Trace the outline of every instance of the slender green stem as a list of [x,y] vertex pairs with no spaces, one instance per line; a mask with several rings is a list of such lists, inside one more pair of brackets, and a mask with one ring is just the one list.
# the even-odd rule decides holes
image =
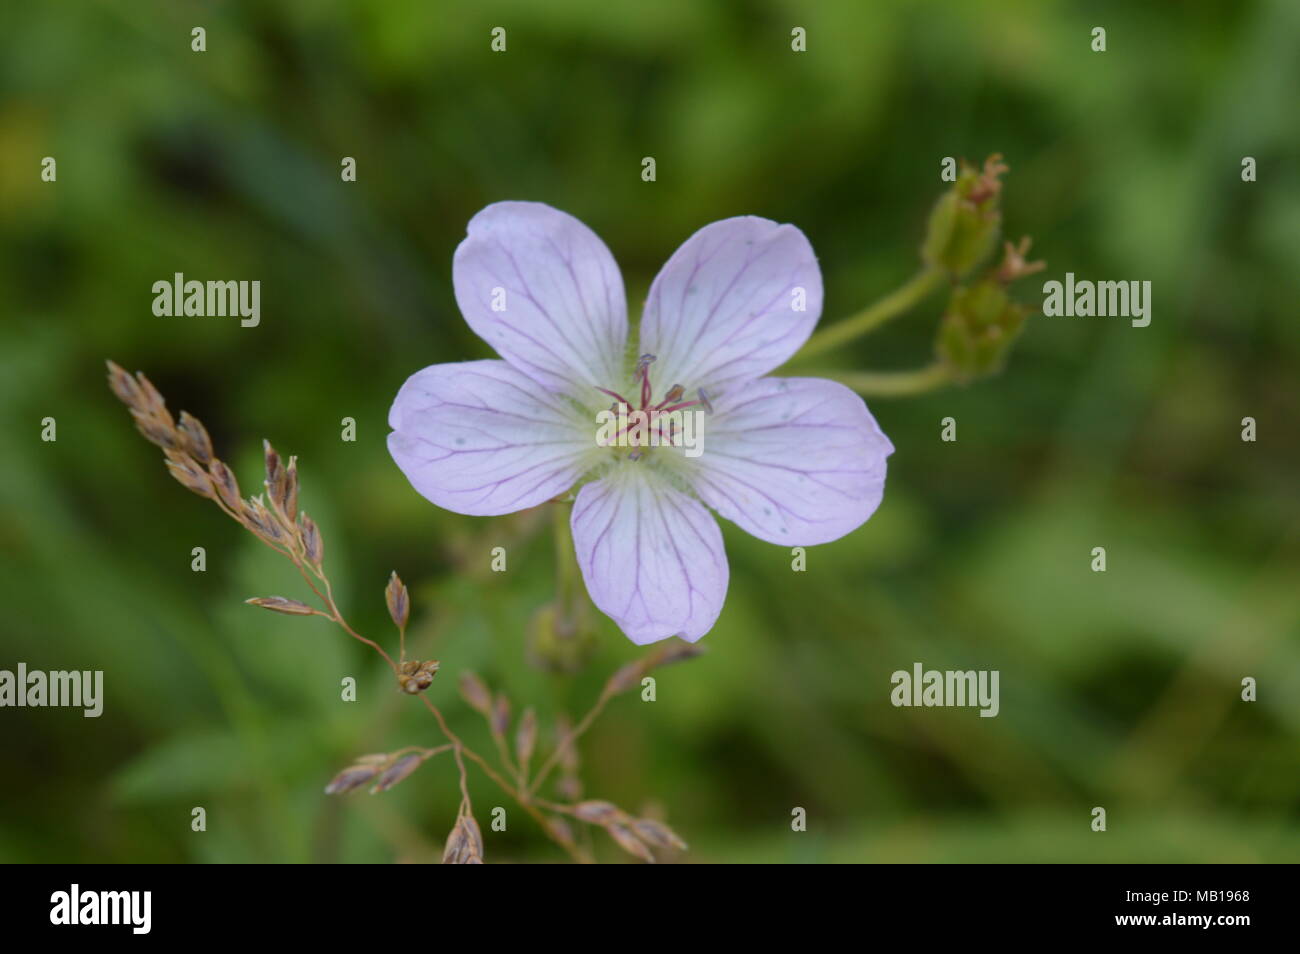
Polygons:
[[577,634],[583,622],[583,608],[581,600],[585,600],[569,522],[573,505],[566,503],[553,503],[552,517],[556,567],[556,585],[555,622],[559,632],[566,635]]
[[523,785],[520,771],[514,764],[510,754],[508,745],[503,734],[492,728],[491,734],[502,764],[515,779],[522,789]]
[[557,582],[557,595],[563,603],[567,601],[576,585],[573,551],[569,521],[571,510],[570,504],[552,503],[552,523],[554,535]]
[[359,641],[369,646],[380,654],[393,672],[397,673],[398,667],[389,654],[374,641],[361,635],[350,626],[342,616],[333,597],[332,586],[329,580],[322,573],[321,578],[326,588],[325,596],[328,608],[333,614],[334,621],[350,635]]
[[839,381],[865,397],[896,397],[915,396],[937,390],[953,382],[952,371],[939,361],[928,366],[910,371],[878,372],[836,371],[822,372],[817,375]]
[[911,309],[944,281],[945,275],[941,268],[925,267],[905,284],[858,313],[835,323],[813,335],[796,356],[798,360],[817,355],[839,346],[880,326],[892,318]]
[[478,764],[487,776],[520,804],[522,808],[536,820],[547,834],[569,853],[579,864],[591,861],[580,848],[570,840],[559,837],[544,816],[532,802],[529,793],[511,785],[480,755],[463,744],[448,726],[439,708],[424,696],[420,696],[422,703],[435,717],[444,736],[450,740],[462,771],[461,781],[463,805],[468,798],[463,763],[460,759],[461,754]]
[[559,762],[567,749],[576,744],[578,739],[586,732],[602,712],[613,695],[607,690],[602,692],[594,706],[572,730],[559,742],[554,750],[535,775],[527,790],[530,795],[538,791],[550,773]]

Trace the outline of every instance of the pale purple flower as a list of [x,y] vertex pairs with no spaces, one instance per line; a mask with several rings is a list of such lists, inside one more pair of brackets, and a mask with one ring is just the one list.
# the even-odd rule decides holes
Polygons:
[[[818,322],[823,296],[820,271],[810,244],[799,229],[753,216],[713,222],[690,237],[667,262],[650,288],[634,352],[627,349],[629,331],[623,280],[610,251],[590,229],[569,215],[537,202],[500,202],[477,213],[453,259],[455,297],[467,322],[503,359],[433,365],[407,379],[389,414],[391,455],[417,491],[440,507],[467,515],[499,515],[534,507],[579,486],[570,523],[576,553],[591,599],[638,645],[677,635],[694,642],[712,628],[723,606],[729,573],[720,530],[708,507],[762,540],[788,547],[827,543],[865,523],[880,503],[891,446],[859,396],[841,384],[822,379],[763,377],[795,354]],[[610,407],[610,394],[650,395],[645,407],[708,407],[702,454],[691,459],[675,446],[635,452],[596,445],[596,413]]]

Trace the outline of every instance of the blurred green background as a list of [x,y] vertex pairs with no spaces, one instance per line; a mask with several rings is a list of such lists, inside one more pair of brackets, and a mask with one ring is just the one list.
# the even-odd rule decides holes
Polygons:
[[[1296,3],[830,2],[304,0],[200,4],[51,1],[7,6],[0,38],[0,668],[105,669],[105,714],[93,721],[74,709],[1,709],[0,859],[8,861],[422,861],[435,859],[456,811],[454,764],[441,756],[387,795],[325,798],[321,786],[356,754],[438,741],[427,712],[394,692],[382,662],[321,620],[278,617],[241,605],[249,595],[306,595],[292,569],[170,478],[103,383],[105,357],[149,374],[172,405],[200,416],[247,489],[258,481],[260,437],[300,457],[304,505],[320,522],[341,606],[361,631],[392,644],[381,589],[395,567],[413,590],[413,652],[444,661],[431,693],[472,746],[492,747],[454,686],[468,667],[544,716],[580,711],[635,648],[602,618],[596,657],[578,678],[553,678],[525,662],[525,625],[554,589],[546,518],[475,519],[441,512],[414,493],[385,451],[386,411],[402,380],[425,364],[489,356],[459,317],[450,288],[451,254],[476,210],[501,198],[539,199],[577,215],[606,240],[625,272],[634,315],[659,265],[697,227],[748,213],[798,224],[820,255],[828,322],[850,314],[911,276],[943,156],[1007,156],[1006,230],[1031,236],[1049,271],[1018,288],[1036,306],[1042,277],[1151,280],[1153,323],[1033,317],[1002,376],[920,398],[869,402],[895,446],[883,508],[862,530],[810,552],[808,573],[791,573],[788,552],[723,526],[733,574],[727,605],[702,658],[660,672],[656,703],[620,697],[588,737],[586,793],[666,816],[701,861],[1289,861],[1300,857],[1300,636],[1297,450],[1300,8]],[[1001,670],[1001,713],[891,707],[889,674],[912,667]],[[262,322],[153,316],[151,284],[174,274],[262,281]],[[927,362],[941,301],[936,300],[835,356],[840,368],[905,369]],[[505,833],[486,833],[489,862],[562,859],[520,811]],[[504,798],[477,773],[471,788],[481,824]],[[489,548],[509,547],[509,572],[488,573]],[[360,702],[339,702],[344,675],[359,679]],[[958,442],[939,441],[940,418],[958,418]],[[1108,548],[1108,573],[1089,571],[1092,547]],[[357,158],[358,182],[340,182],[340,157]],[[1259,702],[1239,701],[1245,675],[1259,679]],[[807,28],[808,52],[790,52],[791,27]],[[190,572],[191,547],[207,548],[208,572]],[[1089,50],[1091,27],[1108,29],[1108,52]],[[190,52],[191,27],[207,28],[207,53]],[[1095,805],[1109,810],[1107,833],[1089,831]],[[808,832],[789,830],[794,805],[808,809]],[[508,52],[490,52],[493,26],[507,28]],[[191,807],[207,808],[208,831],[190,831]],[[1258,442],[1240,441],[1242,417],[1257,418]],[[57,157],[57,183],[39,181],[45,155]],[[1258,159],[1258,182],[1239,179],[1245,155]],[[39,440],[44,416],[57,418],[57,443]],[[657,182],[641,181],[641,157],[657,158]],[[357,442],[340,441],[342,417],[357,419]]]

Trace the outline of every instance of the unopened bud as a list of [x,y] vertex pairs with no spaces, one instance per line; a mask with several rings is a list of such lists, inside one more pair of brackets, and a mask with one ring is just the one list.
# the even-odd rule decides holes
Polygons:
[[263,443],[264,447],[265,485],[271,500],[277,502],[281,499],[284,489],[284,469],[280,457],[269,441],[264,439]]
[[968,381],[994,372],[1000,369],[1010,348],[1020,333],[1029,310],[1026,306],[1011,301],[1006,288],[994,275],[982,279],[971,286],[954,290],[938,332],[936,347],[941,361],[950,368],[958,381]]
[[538,724],[535,710],[530,707],[521,716],[516,732],[515,746],[518,760],[521,765],[526,765],[531,759],[535,749],[538,733]]
[[637,837],[635,833],[626,825],[619,823],[612,823],[605,826],[605,829],[617,844],[626,851],[648,863],[655,863],[655,858],[649,847]]
[[238,484],[232,471],[223,461],[214,458],[209,465],[209,473],[221,501],[231,510],[238,514],[242,509],[243,505]]
[[589,823],[604,826],[614,822],[619,821],[625,817],[618,807],[607,801],[599,800],[589,800],[580,803],[574,807],[574,815],[581,820]]
[[503,735],[509,730],[511,708],[509,700],[504,693],[499,693],[495,699],[490,720],[491,731],[499,735]]
[[683,840],[664,823],[652,819],[637,819],[632,822],[631,827],[640,839],[653,847],[666,848],[674,848],[678,850],[686,850],[687,846]]
[[129,407],[139,406],[143,400],[143,394],[134,377],[114,362],[110,360],[106,362],[108,369],[108,380],[113,393],[125,404]]
[[399,759],[381,773],[375,785],[370,790],[371,794],[376,794],[389,790],[409,776],[420,765],[423,760],[419,754],[410,754]]
[[323,558],[323,543],[316,523],[303,511],[299,516],[299,533],[304,553],[309,562],[319,567]]
[[261,598],[252,598],[244,601],[248,604],[288,615],[313,615],[317,612],[311,606],[298,601],[277,596]]
[[206,464],[213,458],[213,449],[210,437],[202,423],[187,412],[182,411],[179,418],[178,429],[187,450],[200,463]]
[[992,155],[981,171],[963,161],[957,181],[937,202],[931,214],[926,238],[922,247],[922,259],[930,266],[944,269],[954,278],[964,277],[986,258],[996,243],[1001,223],[1000,201],[1001,185],[1000,176],[1009,170],[998,155]]
[[286,520],[291,523],[296,519],[298,495],[298,475],[296,461],[296,456],[291,456],[288,466],[285,470],[282,495],[278,502]]
[[470,707],[485,717],[490,717],[492,706],[492,698],[489,689],[477,674],[467,670],[462,672],[459,681],[459,688],[462,697]]
[[390,576],[385,592],[387,607],[394,624],[400,629],[405,629],[409,616],[409,595],[406,587],[394,570]]
[[173,451],[167,451],[166,465],[169,471],[176,480],[188,489],[201,496],[208,498],[215,498],[215,493],[211,482],[207,474],[189,456]]
[[443,858],[443,864],[481,864],[483,849],[481,833],[476,821],[470,815],[462,815],[457,820],[446,842]]
[[325,794],[343,794],[357,789],[367,783],[379,772],[380,766],[372,764],[355,764],[337,774],[327,785],[324,790]]

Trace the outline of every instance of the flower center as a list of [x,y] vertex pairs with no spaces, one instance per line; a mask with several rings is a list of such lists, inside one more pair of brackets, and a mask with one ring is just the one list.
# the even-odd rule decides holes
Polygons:
[[639,460],[642,456],[641,447],[661,445],[676,446],[678,442],[681,412],[689,408],[698,407],[710,414],[713,409],[708,395],[703,388],[697,390],[695,400],[683,400],[687,391],[682,384],[673,384],[658,402],[654,401],[654,390],[650,378],[650,366],[656,359],[656,355],[644,354],[638,359],[632,383],[639,385],[640,399],[636,404],[616,391],[597,386],[597,390],[615,399],[615,404],[609,409],[615,414],[628,419],[619,429],[615,437],[635,448],[627,455],[630,460]]

